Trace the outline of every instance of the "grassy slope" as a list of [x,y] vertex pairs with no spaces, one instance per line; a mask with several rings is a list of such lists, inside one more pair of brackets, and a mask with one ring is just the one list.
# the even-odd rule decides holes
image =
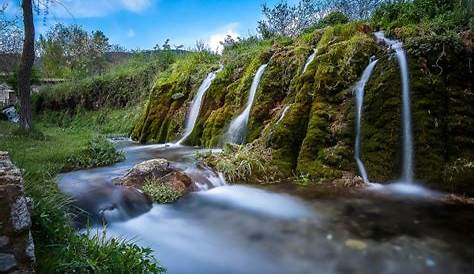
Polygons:
[[69,273],[73,272],[86,273],[90,272],[113,273],[158,273],[162,271],[151,254],[151,250],[141,248],[131,243],[122,241],[106,241],[102,235],[78,235],[71,222],[71,217],[75,209],[71,207],[69,199],[59,192],[54,178],[56,174],[69,168],[71,159],[83,159],[88,156],[96,160],[97,156],[85,153],[91,140],[98,133],[94,129],[80,126],[64,127],[56,127],[43,122],[36,121],[35,132],[29,136],[18,134],[17,126],[4,122],[0,122],[0,150],[8,151],[14,163],[23,171],[27,195],[33,198],[34,205],[32,214],[33,226],[33,236],[35,241],[37,260],[37,269],[39,273]]

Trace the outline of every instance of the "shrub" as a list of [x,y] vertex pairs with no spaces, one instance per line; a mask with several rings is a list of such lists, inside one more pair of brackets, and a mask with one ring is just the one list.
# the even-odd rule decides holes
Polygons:
[[448,31],[454,31],[458,32],[468,28],[473,16],[473,9],[471,1],[431,0],[417,0],[413,1],[397,1],[384,3],[381,7],[376,10],[372,18],[372,24],[377,28],[382,28],[388,30],[399,28],[409,27],[409,25],[424,24],[432,31],[439,34]]
[[71,170],[83,168],[88,168],[105,166],[110,165],[123,160],[124,158],[124,154],[116,150],[115,146],[104,137],[100,135],[95,137],[87,143],[86,147],[82,151],[82,153],[76,154],[68,159],[64,168],[64,170]]
[[339,24],[344,24],[349,22],[349,18],[342,12],[338,11],[333,11],[320,20],[315,26],[316,29]]
[[211,154],[203,156],[205,161],[211,166],[222,172],[228,181],[238,183],[236,182],[251,183],[269,183],[277,181],[279,177],[279,173],[275,166],[271,165],[272,159],[271,149],[265,148],[259,144],[236,145],[226,144],[222,153],[220,154]]
[[173,189],[169,186],[160,182],[159,180],[147,180],[144,185],[142,189],[152,200],[153,201],[162,204],[168,203],[172,203],[178,200],[182,195],[178,192]]

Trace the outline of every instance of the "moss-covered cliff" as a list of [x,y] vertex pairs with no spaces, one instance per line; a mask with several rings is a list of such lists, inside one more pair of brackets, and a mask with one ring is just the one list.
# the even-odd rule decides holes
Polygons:
[[[376,181],[396,179],[400,173],[400,106],[401,89],[398,63],[386,46],[377,44],[369,27],[360,23],[350,23],[313,31],[294,39],[284,38],[240,43],[227,49],[221,58],[224,68],[218,75],[205,95],[198,121],[186,144],[210,147],[222,145],[222,138],[232,118],[239,114],[244,108],[251,82],[258,67],[264,63],[269,63],[259,86],[248,124],[247,142],[255,141],[272,149],[273,162],[284,176],[303,174],[319,181],[332,180],[348,173],[358,174],[353,160],[354,114],[353,88],[372,55],[380,59],[366,88],[366,102],[364,107],[362,135],[362,158],[366,163],[370,178]],[[471,83],[466,80],[472,78],[469,47],[457,36],[440,36],[426,34],[403,38],[409,59],[415,144],[416,176],[419,180],[443,185],[443,187],[464,186],[473,180],[473,97]],[[132,137],[143,142],[170,142],[180,137],[189,105],[200,83],[210,71],[216,69],[220,60],[216,58],[201,58],[191,55],[163,73],[153,88],[142,120],[136,125]],[[317,56],[303,74],[303,69],[306,59],[317,48]],[[283,109],[288,106],[288,110],[282,118]],[[184,96],[172,99],[176,94]]]

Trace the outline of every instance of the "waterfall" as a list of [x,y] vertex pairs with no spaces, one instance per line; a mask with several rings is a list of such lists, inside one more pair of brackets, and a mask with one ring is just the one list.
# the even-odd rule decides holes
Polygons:
[[403,141],[403,151],[402,180],[409,183],[413,181],[413,143],[411,119],[410,93],[408,69],[408,64],[406,54],[402,46],[402,43],[398,41],[386,38],[383,32],[376,32],[375,35],[378,40],[383,42],[395,50],[400,69],[402,84],[402,119]]
[[305,64],[303,71],[303,74],[307,69],[310,64],[311,64],[315,57],[317,53],[317,50],[314,50],[314,51],[308,58]]
[[192,132],[196,123],[200,110],[202,102],[202,98],[203,98],[205,93],[209,88],[216,76],[223,68],[222,64],[219,69],[216,71],[209,73],[206,78],[202,83],[197,92],[192,102],[189,114],[185,123],[185,131],[183,137],[175,144],[179,145],[187,139]]
[[246,106],[243,112],[231,122],[230,126],[226,135],[226,141],[232,143],[242,144],[244,142],[250,113],[253,103],[256,92],[261,78],[268,64],[263,64],[265,65],[261,65],[257,71],[252,83]]
[[289,106],[286,106],[282,112],[282,113],[276,124],[280,123],[283,119],[288,111],[291,105],[287,105]]
[[354,157],[356,161],[359,171],[365,183],[369,183],[368,176],[363,162],[360,158],[360,146],[361,138],[360,136],[362,111],[364,95],[365,90],[365,86],[371,75],[373,70],[375,67],[378,60],[371,60],[369,64],[364,71],[362,75],[355,88],[356,108],[356,133],[355,142]]

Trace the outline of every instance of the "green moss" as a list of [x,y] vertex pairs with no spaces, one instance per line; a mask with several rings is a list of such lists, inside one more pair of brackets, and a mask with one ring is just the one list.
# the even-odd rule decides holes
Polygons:
[[[468,180],[472,181],[472,167],[465,167],[464,172],[451,176],[450,173],[458,158],[466,162],[472,162],[474,152],[472,138],[466,137],[474,131],[472,112],[468,110],[474,99],[469,93],[470,85],[467,81],[471,74],[467,58],[459,40],[453,37],[431,35],[407,39],[406,45],[409,61],[414,144],[415,144],[415,175],[418,180],[434,185],[438,188],[449,190],[456,188],[460,191],[469,191]],[[400,120],[400,80],[398,62],[394,59],[381,58],[367,87],[363,126],[362,153],[368,172],[373,180],[382,181],[397,178],[400,174],[401,125]]]
[[[191,53],[179,59],[165,72],[158,78],[150,94],[148,102],[146,106],[146,112],[141,121],[137,122],[133,131],[132,138],[144,142],[150,141],[161,142],[165,142],[174,141],[182,131],[185,115],[187,111],[187,102],[191,101],[197,88],[208,73],[217,66],[217,60],[216,56],[205,53]],[[173,95],[181,92],[184,96],[180,98],[173,99]]]

